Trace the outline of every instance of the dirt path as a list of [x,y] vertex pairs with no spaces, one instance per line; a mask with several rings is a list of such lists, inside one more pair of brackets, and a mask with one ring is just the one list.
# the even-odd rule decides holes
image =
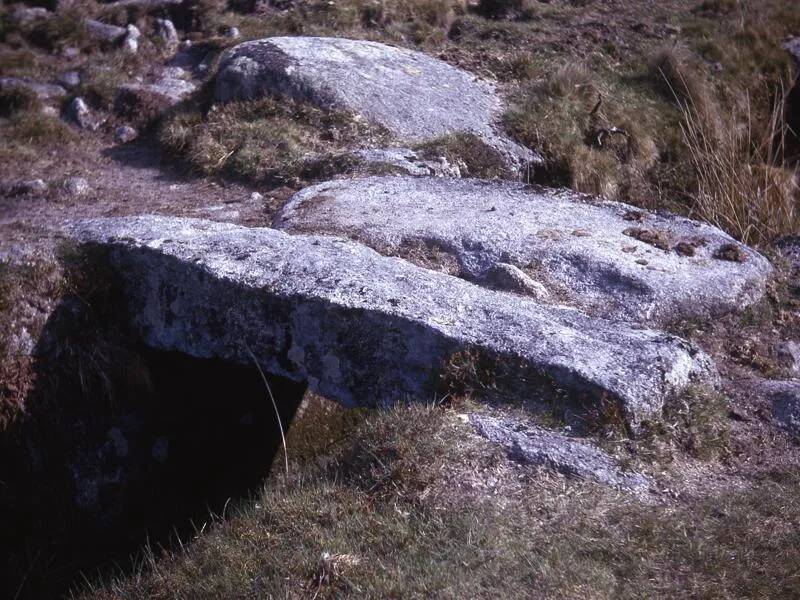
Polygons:
[[[280,193],[261,196],[255,188],[231,182],[191,176],[172,164],[168,164],[148,139],[121,146],[102,138],[84,135],[79,149],[66,155],[53,151],[43,154],[37,161],[3,166],[2,180],[8,182],[42,178],[50,188],[44,195],[0,195],[0,260],[50,254],[68,221],[78,219],[151,213],[202,218],[251,226],[266,226],[281,197]],[[70,195],[63,188],[63,182],[70,177],[81,177],[87,180],[90,189],[85,195]]]

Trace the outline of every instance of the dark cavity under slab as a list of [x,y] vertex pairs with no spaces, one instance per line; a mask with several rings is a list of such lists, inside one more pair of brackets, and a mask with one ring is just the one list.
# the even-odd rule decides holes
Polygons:
[[[258,369],[219,361],[137,348],[96,347],[86,350],[67,377],[54,364],[42,362],[40,387],[30,400],[28,417],[0,438],[1,473],[0,502],[4,522],[0,546],[0,597],[39,598],[63,595],[86,577],[91,580],[113,569],[131,569],[132,560],[145,544],[167,547],[190,538],[212,513],[221,514],[227,505],[258,491],[282,444],[275,412]],[[306,385],[268,375],[269,384],[279,406],[281,422],[288,427],[304,395]],[[94,386],[84,364],[101,360],[99,355],[108,355],[110,385]]]

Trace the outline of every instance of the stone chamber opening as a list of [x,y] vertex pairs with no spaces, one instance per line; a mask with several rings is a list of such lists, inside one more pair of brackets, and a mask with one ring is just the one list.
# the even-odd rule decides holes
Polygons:
[[[60,336],[41,351],[35,389],[28,400],[26,415],[0,435],[0,506],[4,522],[0,544],[0,598],[55,598],[68,594],[75,586],[109,573],[130,570],[146,543],[153,549],[173,547],[191,537],[203,523],[260,488],[282,446],[276,414],[259,370],[212,359],[195,358],[177,353],[155,351],[137,346],[127,347],[94,338],[92,344]],[[305,392],[305,384],[267,375],[267,380],[277,403],[284,428],[288,428]]]

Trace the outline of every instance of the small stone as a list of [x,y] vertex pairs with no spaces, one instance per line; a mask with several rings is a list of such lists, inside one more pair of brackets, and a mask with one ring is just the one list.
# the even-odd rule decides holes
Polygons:
[[27,24],[38,20],[50,18],[54,14],[42,7],[26,7],[17,5],[11,15],[11,20],[16,23],[21,24]]
[[115,128],[115,140],[119,143],[127,143],[137,138],[138,134],[137,130],[127,125],[123,125]]
[[58,80],[58,84],[69,90],[71,90],[79,86],[81,82],[80,74],[76,71],[67,71],[60,76]]
[[677,254],[684,256],[691,257],[695,255],[695,246],[688,242],[682,241],[675,245],[674,249]]
[[92,38],[104,44],[114,44],[124,39],[127,33],[127,29],[91,19],[84,19],[84,28],[87,34]]
[[646,216],[644,212],[633,210],[629,210],[623,215],[623,219],[627,221],[638,222],[642,222]]
[[172,21],[168,19],[156,19],[156,34],[163,43],[166,48],[172,50],[177,48],[180,42],[177,31]]
[[114,427],[108,431],[107,436],[114,447],[115,452],[118,458],[124,458],[128,455],[129,447],[128,442],[120,428]]
[[251,202],[259,202],[263,200],[263,195],[258,192],[252,192],[249,198]]
[[70,103],[66,110],[66,114],[67,118],[77,124],[81,129],[96,130],[99,125],[92,116],[91,112],[83,98],[79,97],[75,97]]
[[61,55],[65,58],[70,59],[75,58],[80,55],[80,50],[77,48],[68,46],[61,49]]
[[760,386],[767,399],[771,401],[773,416],[781,427],[794,437],[800,439],[800,381],[794,380],[784,381],[764,380]]
[[129,24],[126,28],[125,36],[123,40],[122,47],[124,51],[130,54],[134,54],[138,52],[138,41],[141,36],[141,32],[135,25]]
[[236,39],[240,37],[241,36],[240,31],[238,28],[232,26],[232,27],[227,28],[224,33],[225,37],[231,39]]
[[478,434],[492,442],[503,446],[513,460],[526,464],[544,466],[571,477],[590,480],[619,489],[639,493],[647,492],[650,486],[649,481],[639,473],[623,471],[617,463],[607,454],[585,441],[514,420],[477,414],[473,414],[468,418]]
[[796,341],[785,341],[778,346],[777,353],[782,362],[786,365],[787,370],[792,377],[800,377],[800,342]]
[[550,295],[548,291],[541,283],[534,280],[519,268],[513,265],[504,263],[496,263],[487,273],[484,279],[485,283],[494,288],[532,296],[538,299],[547,299]]
[[70,196],[82,196],[86,194],[91,190],[88,182],[85,178],[79,177],[71,177],[64,181],[64,189]]
[[46,193],[49,186],[41,179],[32,179],[18,182],[12,185],[10,191],[10,195],[14,196],[19,195],[40,195]]

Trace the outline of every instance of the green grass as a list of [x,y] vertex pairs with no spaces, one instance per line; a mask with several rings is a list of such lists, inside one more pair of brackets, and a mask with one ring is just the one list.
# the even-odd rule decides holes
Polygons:
[[565,484],[549,475],[507,470],[498,451],[475,439],[449,409],[417,406],[382,413],[362,413],[333,435],[341,439],[331,447],[328,435],[318,436],[325,452],[293,458],[293,437],[288,438],[293,473],[288,481],[277,473],[258,497],[240,507],[180,551],[157,558],[146,554],[136,575],[116,578],[84,591],[83,598],[207,598],[402,597],[485,598],[508,597],[632,598],[653,597],[790,597],[800,593],[800,474],[790,471],[762,473],[748,490],[709,493],[676,503],[651,505],[588,483]]

